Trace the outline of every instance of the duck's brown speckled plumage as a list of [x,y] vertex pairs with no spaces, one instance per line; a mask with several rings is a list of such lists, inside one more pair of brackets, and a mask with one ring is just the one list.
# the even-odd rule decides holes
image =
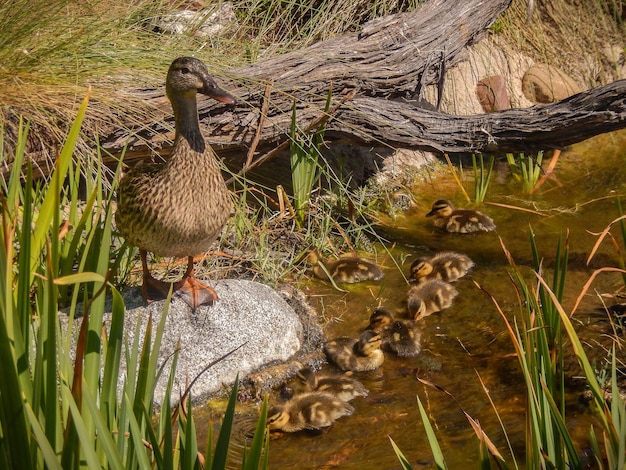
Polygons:
[[358,371],[367,371],[377,369],[384,361],[384,354],[380,348],[382,340],[380,334],[367,330],[362,333],[358,339],[343,337],[337,338],[327,342],[324,346],[324,350],[329,360],[343,370]]
[[[175,139],[172,154],[166,163],[141,164],[131,169],[123,176],[118,188],[117,209],[115,217],[117,228],[127,242],[140,248],[144,269],[144,284],[153,280],[147,271],[144,253],[148,251],[161,256],[188,257],[189,263],[188,272],[183,280],[174,287],[179,288],[192,276],[192,257],[207,251],[220,232],[233,210],[233,205],[214,152],[205,142],[200,130],[196,99],[197,93],[205,94],[221,102],[234,103],[235,99],[218,87],[200,60],[188,57],[182,57],[173,61],[167,74],[166,91],[173,108],[175,119]],[[189,296],[193,308],[205,301]]]
[[284,432],[295,432],[303,430],[318,430],[331,427],[336,420],[344,416],[352,415],[355,407],[331,394],[322,392],[309,392],[295,396],[286,403],[273,406],[268,412],[267,427],[271,430],[280,430]]
[[382,339],[382,349],[393,353],[401,357],[408,357],[418,355],[421,349],[421,332],[414,320],[407,320],[395,319],[393,314],[384,308],[378,308],[371,314],[368,329],[380,334]]

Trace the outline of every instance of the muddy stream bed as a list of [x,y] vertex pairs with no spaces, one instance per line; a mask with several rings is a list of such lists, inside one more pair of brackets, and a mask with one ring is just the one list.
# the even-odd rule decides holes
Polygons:
[[[535,234],[537,245],[549,273],[559,236],[569,230],[569,261],[564,308],[569,311],[593,270],[603,266],[617,266],[617,254],[609,240],[605,241],[589,267],[586,262],[597,236],[618,214],[614,197],[620,196],[626,210],[626,132],[600,136],[565,150],[559,158],[554,179],[547,182],[535,195],[527,196],[506,170],[494,172],[484,210],[497,222],[497,232],[472,235],[445,234],[434,228],[425,215],[435,199],[446,198],[463,206],[464,197],[448,171],[435,171],[413,187],[415,204],[400,217],[385,220],[382,232],[389,242],[389,254],[380,248],[376,260],[384,269],[385,277],[381,281],[342,286],[349,292],[339,292],[323,281],[309,280],[302,285],[321,318],[328,337],[356,336],[368,325],[368,317],[379,304],[392,310],[401,309],[408,287],[405,277],[411,261],[418,256],[430,256],[441,250],[466,253],[477,264],[469,275],[455,283],[459,293],[451,308],[421,320],[422,352],[416,357],[400,358],[387,354],[384,364],[376,371],[354,374],[369,390],[369,396],[353,400],[354,415],[342,418],[324,435],[312,435],[305,433],[285,434],[270,441],[269,468],[355,468],[364,469],[401,468],[388,438],[392,438],[415,468],[435,468],[415,396],[419,396],[435,429],[449,468],[475,468],[480,446],[463,410],[478,421],[510,465],[515,467],[502,427],[485,391],[496,406],[519,466],[524,468],[525,390],[516,356],[501,317],[490,298],[475,286],[476,282],[493,295],[510,320],[521,309],[499,238],[520,266],[527,266],[531,277],[530,226]],[[573,317],[580,336],[600,370],[608,355],[604,348],[610,347],[612,330],[597,293],[613,293],[624,285],[619,274],[600,274]],[[593,415],[579,397],[585,387],[574,359],[569,364],[567,421],[580,449],[584,449]],[[239,468],[242,448],[248,444],[258,416],[259,402],[250,402],[239,405],[233,433],[231,468]],[[210,416],[219,421],[220,402],[196,411],[200,448],[204,448]],[[418,381],[418,377],[441,387],[454,397]],[[471,195],[473,184],[468,170],[465,185]],[[504,207],[508,205],[535,210],[540,214]],[[279,390],[274,392],[269,401],[280,400]],[[613,230],[619,241],[619,230]]]

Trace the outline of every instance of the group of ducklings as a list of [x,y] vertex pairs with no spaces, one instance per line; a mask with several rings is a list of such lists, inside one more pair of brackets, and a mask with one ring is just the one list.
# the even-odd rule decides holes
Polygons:
[[[464,254],[448,251],[439,253],[430,258],[419,258],[413,261],[409,269],[409,278],[413,284],[407,292],[406,301],[407,319],[397,318],[385,308],[378,308],[371,314],[367,328],[357,338],[341,337],[325,343],[324,350],[329,361],[344,371],[358,372],[375,370],[383,364],[385,357],[383,350],[401,357],[417,356],[421,349],[421,332],[417,325],[417,321],[451,306],[458,292],[451,284],[467,274],[474,267],[474,262]],[[311,369],[302,369],[296,374],[304,390],[283,404],[273,406],[268,415],[268,429],[292,432],[306,429],[317,430],[330,427],[340,417],[351,415],[355,408],[348,402],[358,396],[367,396],[368,391],[359,381],[347,375],[315,374]],[[476,210],[455,208],[450,201],[441,199],[435,202],[426,217],[435,217],[434,225],[452,233],[469,233],[495,230],[495,225],[492,219]],[[356,257],[343,258],[330,262],[321,262],[316,254],[308,259],[315,264],[311,271],[316,277],[349,283],[380,279],[384,276],[378,266]]]
[[454,252],[442,252],[430,258],[418,258],[410,265],[410,278],[415,284],[409,290],[406,297],[406,311],[409,319],[396,318],[388,309],[378,308],[371,314],[368,327],[362,332],[358,338],[342,337],[331,340],[323,346],[329,360],[342,370],[351,371],[367,371],[377,369],[384,361],[383,350],[402,357],[416,356],[421,350],[421,333],[416,322],[427,316],[450,307],[458,292],[451,284],[468,273],[474,265],[473,261],[466,255]]
[[275,405],[268,411],[267,427],[272,431],[295,432],[305,430],[319,431],[330,428],[338,418],[354,414],[354,407],[348,402],[357,397],[366,397],[369,392],[362,383],[348,375],[316,373],[308,368],[303,368],[296,373],[302,392],[296,394],[284,403]]

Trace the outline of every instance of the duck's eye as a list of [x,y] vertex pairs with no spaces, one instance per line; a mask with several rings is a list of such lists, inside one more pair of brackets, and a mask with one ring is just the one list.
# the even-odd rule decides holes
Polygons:
[[190,73],[190,71],[187,67],[183,67],[182,69],[181,67],[181,72],[182,74],[186,74]]

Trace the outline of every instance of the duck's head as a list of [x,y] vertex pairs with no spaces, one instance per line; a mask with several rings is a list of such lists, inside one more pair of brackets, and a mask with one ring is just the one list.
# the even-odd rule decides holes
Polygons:
[[384,327],[392,323],[394,320],[392,313],[387,310],[383,308],[379,308],[374,311],[370,317],[368,329],[375,332],[381,331]]
[[188,96],[195,97],[196,93],[200,93],[208,96],[220,102],[228,104],[233,104],[236,102],[234,97],[218,87],[214,79],[210,76],[204,63],[198,59],[191,57],[179,57],[172,62],[168,71],[166,82],[166,88],[167,96],[171,98],[178,96]]
[[381,335],[375,332],[367,330],[361,334],[358,341],[355,346],[360,354],[364,356],[368,356],[373,353],[380,348],[382,341]]
[[418,320],[424,316],[426,312],[426,303],[422,299],[415,297],[409,299],[408,303],[409,311],[412,316],[414,320]]
[[411,280],[416,281],[424,277],[429,275],[433,270],[433,266],[428,260],[424,259],[416,259],[411,265],[409,271]]
[[436,216],[441,217],[449,217],[454,209],[453,204],[449,200],[441,199],[435,202],[432,207],[430,212],[426,214],[426,217]]
[[279,406],[275,406],[268,411],[267,426],[270,430],[277,430],[281,429],[288,423],[289,419],[289,415],[283,408]]

